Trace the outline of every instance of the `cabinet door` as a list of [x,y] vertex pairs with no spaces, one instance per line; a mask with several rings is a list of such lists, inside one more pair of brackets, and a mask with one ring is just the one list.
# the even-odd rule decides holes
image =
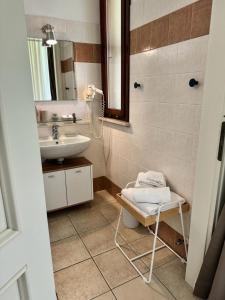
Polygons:
[[80,203],[94,199],[93,198],[92,177],[92,168],[89,166],[85,167],[84,167],[68,170],[66,172],[66,177],[67,195],[68,205],[72,205]]
[[44,181],[45,191],[46,201],[47,211],[53,210],[56,209],[67,206],[66,191],[65,176],[65,172],[63,171],[56,171],[58,172],[45,173],[44,176]]

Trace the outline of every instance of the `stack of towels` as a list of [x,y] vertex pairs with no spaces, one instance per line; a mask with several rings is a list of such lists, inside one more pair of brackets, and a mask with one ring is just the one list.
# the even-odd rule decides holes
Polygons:
[[149,171],[145,173],[139,173],[134,188],[126,188],[122,190],[122,195],[129,200],[139,208],[147,215],[153,215],[157,213],[159,206],[163,204],[167,204],[162,209],[162,211],[173,207],[175,207],[171,205],[174,200],[178,200],[178,197],[182,199],[181,197],[174,193],[170,191],[170,188],[166,186],[166,181],[164,176],[161,172]]

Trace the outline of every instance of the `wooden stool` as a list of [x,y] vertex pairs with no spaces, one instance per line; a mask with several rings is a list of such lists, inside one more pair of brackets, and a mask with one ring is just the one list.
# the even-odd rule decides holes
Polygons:
[[[141,276],[146,283],[151,283],[153,268],[154,264],[155,252],[160,249],[166,247],[178,257],[180,258],[183,263],[186,263],[187,255],[187,248],[184,228],[183,219],[183,212],[187,212],[189,209],[189,204],[185,202],[183,198],[180,200],[173,201],[170,203],[174,208],[166,209],[169,203],[158,205],[157,211],[154,215],[150,215],[146,216],[146,214],[120,193],[117,195],[117,199],[120,205],[121,205],[121,209],[117,226],[115,236],[115,243],[122,253],[131,264]],[[148,228],[150,234],[154,235],[153,248],[149,251],[130,259],[124,251],[120,246],[117,241],[117,237],[121,220],[122,213],[123,209],[125,209],[144,226]],[[158,236],[158,232],[159,222],[169,217],[179,215],[180,215],[181,226],[184,243],[186,259],[184,259],[179,255],[168,245],[162,240]],[[133,262],[147,255],[152,254],[150,265],[150,271],[147,279],[136,266]],[[156,247],[157,238],[163,244],[162,246]],[[153,232],[149,227],[156,223],[155,232]],[[131,182],[125,187],[128,188],[136,182]]]

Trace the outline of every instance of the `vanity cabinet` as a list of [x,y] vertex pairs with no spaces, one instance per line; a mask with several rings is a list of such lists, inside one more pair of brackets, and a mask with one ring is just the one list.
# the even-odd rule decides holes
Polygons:
[[59,171],[57,172],[53,172],[44,174],[44,182],[45,194],[47,211],[54,210],[63,207],[67,206],[66,188],[65,179],[65,175],[64,171]]
[[49,162],[43,164],[45,194],[47,211],[51,211],[70,206],[93,200],[93,186],[92,165],[89,161],[84,158],[75,158],[67,161],[61,165],[56,164]]
[[66,171],[66,177],[67,197],[68,205],[73,205],[84,202],[88,201],[92,195],[92,184],[91,175],[91,171],[90,167],[83,167],[79,168],[73,169]]

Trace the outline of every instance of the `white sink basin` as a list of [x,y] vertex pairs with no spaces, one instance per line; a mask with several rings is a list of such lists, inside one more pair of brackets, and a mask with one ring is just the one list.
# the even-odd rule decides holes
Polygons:
[[41,153],[41,157],[44,159],[55,159],[62,160],[67,157],[75,156],[81,153],[88,148],[89,145],[91,140],[87,136],[78,135],[74,137],[64,137],[57,140],[41,140],[39,141]]

